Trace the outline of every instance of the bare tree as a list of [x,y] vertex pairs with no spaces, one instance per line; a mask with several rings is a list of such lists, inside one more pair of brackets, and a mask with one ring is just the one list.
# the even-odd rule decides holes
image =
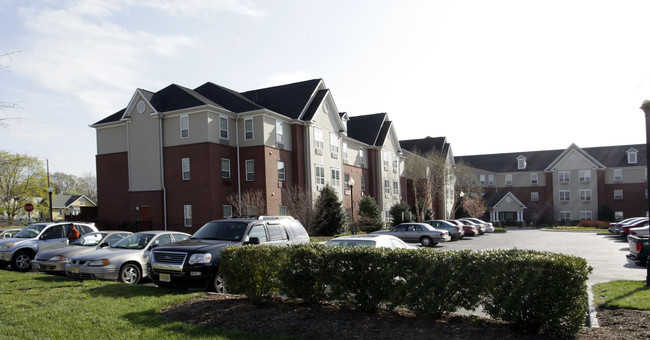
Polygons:
[[240,200],[238,193],[233,193],[227,196],[227,200],[234,209],[234,214],[239,216],[246,215],[262,215],[266,214],[266,201],[263,192],[258,189],[254,190],[244,190],[241,194],[241,200]]
[[301,222],[306,229],[311,233],[313,212],[312,204],[309,196],[302,186],[294,185],[284,186],[282,190],[282,202],[287,208],[287,213]]
[[425,220],[426,211],[431,206],[433,201],[432,196],[432,171],[429,159],[420,156],[417,151],[408,156],[406,161],[404,170],[406,179],[410,180],[411,190],[415,200],[415,208],[416,220],[419,222]]
[[[438,152],[431,152],[425,156],[430,161],[429,165],[431,170],[429,184],[429,188],[433,203],[438,202],[445,197],[445,187],[449,179],[450,173],[446,158],[444,155]],[[442,211],[440,212],[444,213],[446,212]]]
[[487,209],[485,205],[485,200],[478,197],[464,197],[462,203],[463,201],[463,207],[470,217],[476,218],[480,218],[485,213]]
[[460,161],[453,170],[455,180],[454,191],[454,201],[453,214],[455,215],[460,207],[458,203],[460,195],[462,192],[466,201],[469,198],[480,198],[482,193],[482,188],[477,181],[474,173],[471,167]]
[[52,185],[54,189],[54,194],[77,194],[77,177],[73,175],[67,174],[60,172],[55,172],[50,174],[50,180]]
[[98,205],[97,196],[98,198],[97,187],[97,181],[95,176],[90,172],[88,172],[77,178],[77,190],[87,197],[89,199]]

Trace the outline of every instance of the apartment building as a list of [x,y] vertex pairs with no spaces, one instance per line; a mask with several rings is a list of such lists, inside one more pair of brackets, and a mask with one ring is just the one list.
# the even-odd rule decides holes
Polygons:
[[239,92],[208,82],[194,89],[172,84],[156,92],[137,89],[124,108],[90,126],[96,130],[97,142],[96,158],[100,223],[109,226],[140,224],[148,227],[193,232],[207,221],[232,216],[235,212],[227,197],[254,191],[262,192],[266,211],[245,211],[246,214],[290,214],[283,198],[283,187],[300,186],[315,199],[325,185],[331,185],[349,210],[352,206],[352,197],[357,203],[365,194],[374,197],[387,218],[389,209],[406,195],[403,174],[404,159],[394,126],[385,113],[352,117],[339,111],[330,91],[321,78],[285,85]]
[[583,148],[573,144],[566,149],[556,150],[491,154],[456,157],[456,162],[463,162],[473,168],[477,180],[483,188],[488,212],[486,219],[508,223],[517,223],[548,219],[555,221],[590,220],[598,219],[599,212],[609,209],[613,211],[617,220],[629,217],[648,215],[647,171],[646,144],[641,144]]

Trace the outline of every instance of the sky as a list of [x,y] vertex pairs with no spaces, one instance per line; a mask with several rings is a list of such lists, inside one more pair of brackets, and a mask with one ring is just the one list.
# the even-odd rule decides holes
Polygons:
[[209,81],[239,92],[322,77],[340,111],[353,116],[385,112],[393,122],[399,140],[446,136],[455,156],[493,153],[563,149],[573,144],[585,147],[646,143],[644,117],[639,105],[650,96],[650,1],[549,0],[543,1],[513,0],[386,1],[382,0],[112,0],[108,1],[0,0],[0,97],[1,102],[15,104],[16,108],[0,110],[0,150],[32,156],[49,163],[50,171],[76,175],[95,174],[96,136],[90,125],[126,106],[138,87],[155,92],[173,83],[192,88]]

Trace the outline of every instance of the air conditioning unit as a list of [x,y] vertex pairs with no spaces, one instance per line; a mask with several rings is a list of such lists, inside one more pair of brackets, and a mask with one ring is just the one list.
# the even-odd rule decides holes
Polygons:
[[322,149],[318,148],[315,149],[315,154],[318,155],[322,155],[323,153]]
[[336,159],[338,159],[338,153],[331,153],[331,158]]
[[318,191],[322,191],[324,188],[325,187],[321,184],[317,184],[316,186],[316,190]]
[[280,149],[284,149],[284,144],[282,143],[276,143],[276,148]]
[[345,195],[350,195],[351,193],[350,189],[346,189],[345,191]]
[[282,181],[278,181],[278,188],[282,188],[283,186],[283,182]]
[[393,168],[393,173],[397,173],[397,169],[395,168]]

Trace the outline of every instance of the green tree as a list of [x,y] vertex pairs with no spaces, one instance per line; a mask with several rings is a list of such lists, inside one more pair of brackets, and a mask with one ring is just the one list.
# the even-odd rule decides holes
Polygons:
[[334,190],[331,186],[326,185],[320,194],[316,202],[313,223],[315,230],[317,230],[320,235],[327,236],[332,236],[342,231],[345,220],[345,213],[343,209],[342,204]]
[[414,216],[411,212],[410,206],[406,202],[402,202],[394,205],[390,210],[390,214],[393,220],[393,226],[406,222],[414,221]]
[[8,220],[13,221],[16,215],[22,212],[23,207],[25,203],[32,203],[34,198],[39,197],[46,197],[47,189],[46,173],[43,164],[35,157],[17,154],[11,154],[4,151],[0,151],[0,210],[7,214]]
[[358,229],[364,232],[368,233],[382,229],[383,224],[382,217],[382,213],[376,201],[370,196],[365,196],[360,200],[359,205],[358,220],[354,222],[358,224]]

